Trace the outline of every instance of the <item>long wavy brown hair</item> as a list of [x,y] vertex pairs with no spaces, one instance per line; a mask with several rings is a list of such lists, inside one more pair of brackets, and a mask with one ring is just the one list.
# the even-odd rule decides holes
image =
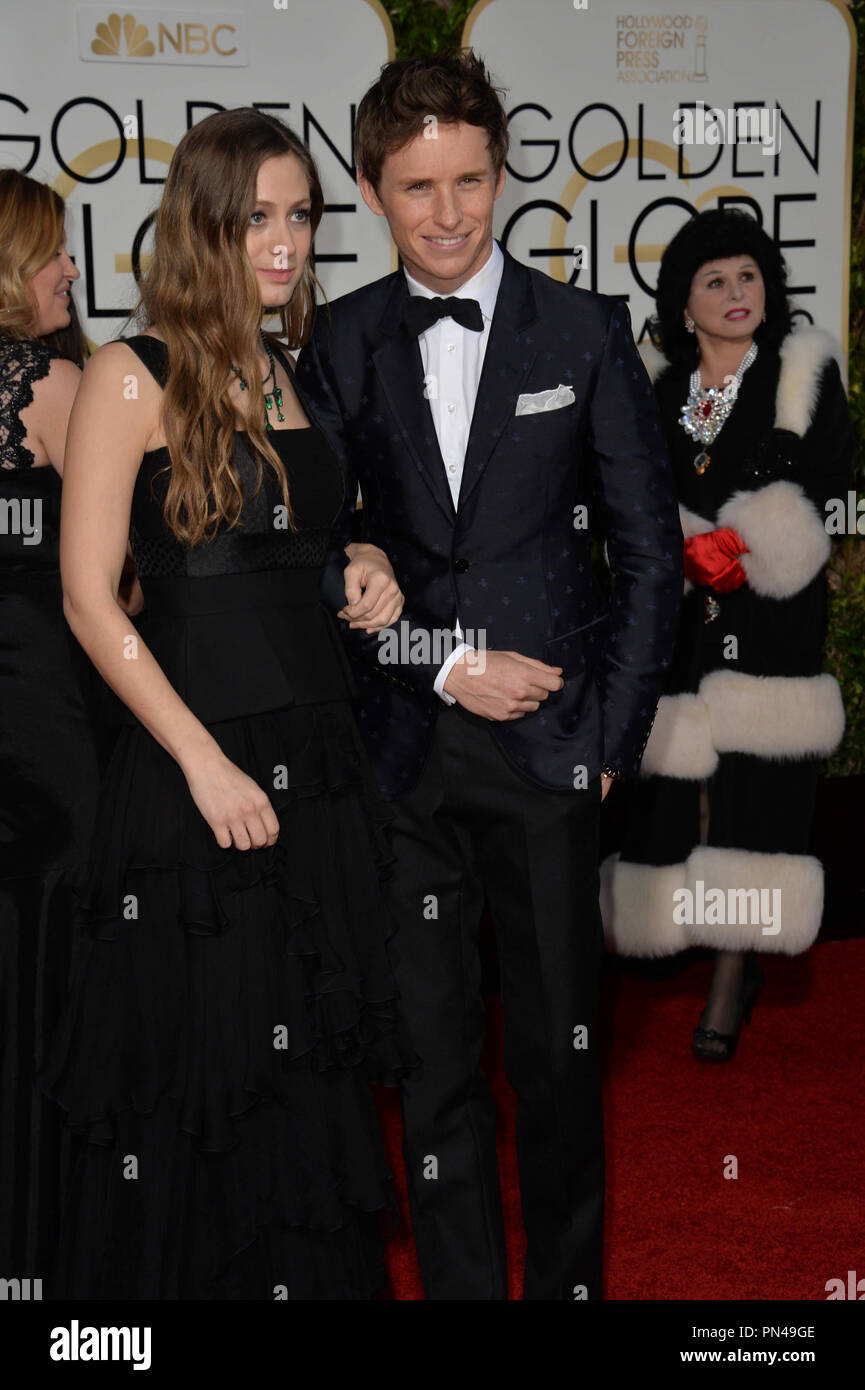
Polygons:
[[33,325],[38,308],[29,283],[55,254],[63,238],[65,208],[63,201],[53,189],[14,169],[0,169],[0,334],[19,340],[34,338]]
[[[299,159],[310,187],[310,227],[313,237],[323,212],[323,195],[314,159],[295,133],[279,119],[248,107],[213,114],[187,130],[173,154],[155,223],[154,251],[133,316],[159,331],[167,343],[169,366],[163,397],[161,421],[171,461],[164,505],[165,521],[180,541],[192,546],[211,540],[221,522],[240,525],[243,488],[234,461],[235,409],[228,396],[235,365],[248,385],[247,435],[258,466],[257,494],[263,482],[263,465],[271,468],[279,481],[291,528],[296,530],[284,468],[264,429],[266,410],[256,350],[263,314],[258,282],[245,250],[245,239],[254,206],[258,168],[268,158],[290,154]],[[272,312],[279,315],[283,339],[289,348],[301,347],[309,336],[318,283],[308,262],[288,305]]]

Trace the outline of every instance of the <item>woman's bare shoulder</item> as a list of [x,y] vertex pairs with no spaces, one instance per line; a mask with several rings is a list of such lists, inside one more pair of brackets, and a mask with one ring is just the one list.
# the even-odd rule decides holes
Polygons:
[[[142,358],[125,339],[117,339],[108,342],[97,348],[85,366],[85,379],[89,381],[107,381],[110,377],[136,375],[142,366]],[[155,388],[156,384],[150,373],[144,373],[142,379],[151,382]],[[149,338],[157,335],[148,334]]]
[[[47,411],[56,411],[63,407],[70,408],[81,380],[82,374],[78,366],[69,359],[59,356],[54,356],[47,365],[47,372],[33,383],[28,419],[35,422]],[[26,412],[22,411],[22,419]]]

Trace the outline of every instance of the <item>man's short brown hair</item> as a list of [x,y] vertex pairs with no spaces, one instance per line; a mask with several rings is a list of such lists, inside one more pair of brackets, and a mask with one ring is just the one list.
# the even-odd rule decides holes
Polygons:
[[408,144],[427,128],[427,118],[433,116],[441,123],[464,123],[486,129],[488,148],[496,175],[504,164],[509,144],[507,117],[501,98],[502,89],[495,87],[482,61],[469,48],[410,59],[393,61],[383,66],[379,78],[364,95],[357,110],[355,129],[355,158],[357,167],[377,190],[385,157]]

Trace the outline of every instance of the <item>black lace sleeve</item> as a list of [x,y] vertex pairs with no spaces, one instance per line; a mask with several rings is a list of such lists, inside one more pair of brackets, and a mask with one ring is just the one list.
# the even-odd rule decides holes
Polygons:
[[27,431],[20,419],[20,413],[33,402],[33,385],[48,374],[52,360],[61,355],[35,340],[18,340],[0,336],[0,468],[9,470],[33,467],[34,458],[33,452],[22,443]]

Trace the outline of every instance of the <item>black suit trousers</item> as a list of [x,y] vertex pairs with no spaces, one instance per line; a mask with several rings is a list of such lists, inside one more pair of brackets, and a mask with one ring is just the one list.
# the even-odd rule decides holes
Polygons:
[[493,917],[500,966],[506,1075],[517,1096],[517,1142],[522,1210],[527,1238],[524,1299],[601,1298],[604,1155],[596,1017],[602,930],[598,901],[599,778],[586,789],[558,792],[537,788],[512,769],[494,743],[488,722],[456,706],[439,710],[426,765],[417,786],[393,803],[396,868],[386,889],[399,930],[397,975],[409,1031],[423,1065],[401,1088],[405,1158],[412,1223],[427,1299],[507,1299],[507,1274],[492,1095],[480,1063],[486,1019],[480,984],[479,927],[485,896]]

